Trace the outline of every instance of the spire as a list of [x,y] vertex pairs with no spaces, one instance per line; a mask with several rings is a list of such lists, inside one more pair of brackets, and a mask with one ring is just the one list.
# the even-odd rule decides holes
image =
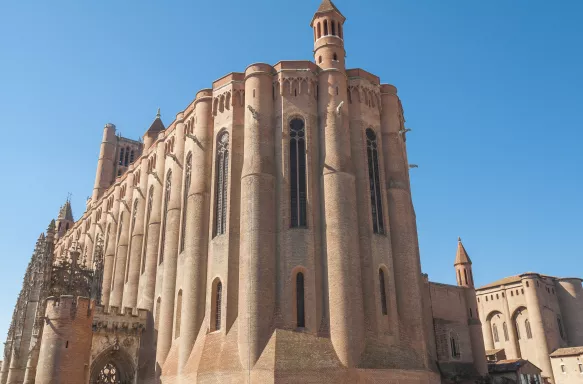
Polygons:
[[58,219],[63,220],[71,221],[72,222],[74,221],[70,201],[70,197],[68,197],[65,203],[60,209],[58,217]]
[[471,260],[468,255],[463,245],[460,237],[458,237],[458,245],[454,267],[455,265],[464,264],[472,264]]
[[150,127],[147,131],[146,134],[156,134],[166,129],[161,119],[161,117],[160,108],[158,108],[155,120],[153,122]]
[[343,23],[346,19],[334,4],[331,0],[322,0],[322,1],[312,20],[312,25],[314,20],[318,15],[319,15],[331,12],[335,12],[339,14],[342,19]]

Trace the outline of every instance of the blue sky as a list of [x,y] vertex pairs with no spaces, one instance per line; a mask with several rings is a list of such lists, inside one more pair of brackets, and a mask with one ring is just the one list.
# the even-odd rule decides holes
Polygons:
[[[410,133],[408,137],[409,161],[420,166],[410,172],[417,216],[423,269],[433,281],[456,283],[453,268],[457,236],[461,236],[474,264],[474,275],[478,286],[508,275],[532,270],[553,275],[583,277],[583,198],[583,106],[582,1],[501,0],[481,1],[443,0],[336,0],[336,4],[346,17],[345,36],[348,68],[362,67],[399,88]],[[196,92],[228,72],[243,71],[249,63],[312,59],[312,31],[308,25],[320,0],[192,1],[26,1],[0,1],[0,112],[3,143],[0,158],[3,168],[0,195],[0,293],[0,335],[6,331],[25,270],[36,240],[71,191],[74,215],[79,217],[92,190],[103,124],[111,121],[125,137],[138,138],[148,128],[159,106],[166,124],[194,98]]]

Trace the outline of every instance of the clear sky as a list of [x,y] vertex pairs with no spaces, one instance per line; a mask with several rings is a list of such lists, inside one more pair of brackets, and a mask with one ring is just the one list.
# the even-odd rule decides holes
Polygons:
[[[398,87],[407,120],[409,161],[420,166],[410,172],[418,223],[422,268],[435,281],[455,284],[453,263],[459,235],[474,263],[475,280],[478,286],[502,277],[532,270],[550,275],[583,277],[583,115],[583,0],[500,0],[478,1],[451,0],[338,0],[334,2],[347,18],[345,34],[348,67],[361,67]],[[166,125],[194,98],[196,92],[229,72],[244,70],[251,63],[312,59],[313,37],[309,24],[320,0],[125,1],[33,0],[16,1],[0,0],[0,127],[2,131],[0,207],[0,336],[5,334],[26,267],[36,241],[71,191],[74,216],[79,218],[92,191],[103,126],[111,121],[125,137],[138,139],[146,131],[160,106]]]

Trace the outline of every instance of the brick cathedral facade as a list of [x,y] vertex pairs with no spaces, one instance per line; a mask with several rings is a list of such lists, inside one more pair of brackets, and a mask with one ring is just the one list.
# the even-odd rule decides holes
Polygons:
[[[324,0],[312,20],[314,61],[282,61],[274,65],[258,63],[214,81],[212,88],[199,91],[193,101],[166,127],[159,113],[140,141],[120,138],[113,124],[105,125],[93,193],[81,218],[74,222],[69,201],[64,205],[57,219],[40,238],[25,279],[27,292],[19,297],[5,350],[0,383],[342,383],[437,383],[457,377],[476,378],[487,375],[485,354],[473,283],[456,286],[429,283],[421,272],[415,214],[411,196],[403,110],[396,89],[365,70],[345,68],[344,25],[346,19],[330,0]],[[471,271],[471,264],[456,262],[456,267]]]

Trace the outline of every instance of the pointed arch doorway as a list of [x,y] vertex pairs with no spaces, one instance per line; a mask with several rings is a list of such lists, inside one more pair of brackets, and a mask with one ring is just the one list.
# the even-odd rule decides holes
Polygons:
[[104,351],[95,359],[91,365],[90,384],[133,384],[135,375],[135,369],[134,364],[130,356],[118,346],[117,348],[113,346]]

